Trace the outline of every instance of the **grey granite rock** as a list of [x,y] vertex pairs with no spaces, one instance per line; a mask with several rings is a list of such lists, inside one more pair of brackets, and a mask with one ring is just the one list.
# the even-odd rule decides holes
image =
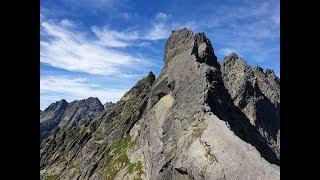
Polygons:
[[[166,44],[164,60],[166,65],[154,83],[148,103],[148,110],[142,119],[138,121],[130,132],[132,137],[138,139],[138,144],[135,150],[129,151],[129,156],[142,162],[144,169],[143,179],[219,179],[223,178],[232,179],[254,179],[259,176],[263,179],[279,179],[279,168],[271,163],[278,164],[279,160],[257,129],[249,121],[245,114],[234,104],[228,91],[225,87],[219,65],[209,40],[201,33],[195,35],[187,28],[173,32]],[[218,141],[211,136],[215,133],[208,129],[218,124],[224,124]],[[223,136],[226,132],[233,141],[240,143],[239,147]],[[207,130],[208,141],[201,138]],[[238,147],[237,154],[227,148],[233,146],[235,152]],[[247,164],[243,162],[251,162]]]
[[280,80],[271,69],[264,70],[260,67],[253,68],[246,64],[243,59],[232,53],[223,60],[221,67],[222,75],[226,86],[230,94],[235,105],[239,107],[243,113],[247,116],[250,122],[260,133],[277,155],[280,159],[280,115],[279,117],[280,109]]
[[114,103],[110,101],[110,102],[105,103],[104,106],[104,110],[106,110],[116,104]]
[[[129,141],[128,133],[131,128],[141,117],[145,108],[151,87],[155,79],[154,73],[149,73],[146,77],[141,80],[129,91],[122,97],[122,99],[105,111],[99,114],[91,120],[83,124],[74,126],[70,128],[60,127],[54,130],[46,140],[42,142],[40,150],[40,169],[41,179],[45,179],[53,176],[57,176],[61,179],[102,179],[107,173],[105,172],[108,167],[117,160],[111,151],[115,148],[120,152],[128,145]],[[125,156],[120,158],[127,158]]]
[[63,115],[60,123],[59,126],[65,126],[70,127],[74,126],[78,124],[81,124],[85,122],[90,119],[98,113],[96,112],[100,112],[104,110],[103,106],[98,98],[89,97],[89,98],[81,100],[80,101],[76,100],[70,103],[65,111],[64,115]]
[[45,110],[40,112],[40,142],[48,136],[52,129],[53,129],[58,126],[58,125],[60,122],[66,108],[67,108],[68,104],[66,100],[62,99],[62,100],[55,102],[48,106]]
[[66,126],[67,127],[71,127],[76,125],[81,124],[89,120],[99,112],[103,111],[103,106],[98,98],[89,97],[89,98],[78,101],[78,100],[68,103],[65,99],[52,104],[47,108],[44,111],[40,112],[40,142],[42,142],[49,134],[52,130],[58,126],[62,127]]
[[[269,85],[267,81],[260,82],[257,80],[239,85],[235,83],[238,75],[232,76],[227,75],[234,65],[227,66],[219,64],[210,41],[203,33],[194,34],[190,29],[181,29],[173,32],[166,43],[164,53],[164,66],[157,80],[151,72],[141,80],[116,103],[94,117],[89,121],[68,128],[64,126],[56,128],[41,145],[40,156],[40,169],[41,179],[54,177],[60,179],[144,179],[148,180],[167,179],[279,179],[279,157],[261,129],[257,128],[258,116],[251,116],[255,113],[265,115],[269,106],[265,101],[266,97],[273,103],[277,101],[277,94],[273,92],[263,92],[277,87]],[[254,113],[242,110],[246,103],[250,105],[252,100],[258,103]],[[272,79],[272,71],[263,72],[262,68],[257,68],[258,75]],[[237,62],[237,58],[235,54],[229,57],[230,62]],[[268,123],[268,129],[275,130],[274,123]],[[237,94],[241,95],[240,104],[234,99]],[[244,68],[239,61],[239,74]]]

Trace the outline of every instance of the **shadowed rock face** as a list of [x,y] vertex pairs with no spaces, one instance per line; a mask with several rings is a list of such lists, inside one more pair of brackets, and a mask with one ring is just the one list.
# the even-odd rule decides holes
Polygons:
[[247,116],[250,122],[260,133],[277,155],[280,159],[280,118],[279,114],[280,110],[280,79],[275,75],[273,71],[268,69],[264,71],[261,67],[252,68],[245,63],[243,59],[232,53],[223,60],[221,67],[224,82],[228,90],[235,105],[240,108],[243,113]]
[[40,112],[40,142],[48,136],[52,129],[53,129],[58,126],[58,125],[60,122],[66,108],[67,108],[68,104],[66,100],[62,99],[61,101],[56,101],[58,102],[53,103],[49,106],[45,110]]
[[[277,101],[277,94],[270,92],[268,82],[249,81],[238,87],[238,83],[233,83],[235,76],[228,75],[231,71],[233,65],[220,65],[217,61],[213,48],[209,39],[202,33],[194,34],[190,29],[182,29],[173,32],[166,43],[164,53],[164,66],[158,78],[151,73],[141,80],[114,105],[100,113],[91,120],[70,128],[59,127],[42,143],[40,152],[41,164],[40,172],[42,179],[53,176],[63,179],[185,179],[279,179],[279,162],[280,158],[269,140],[269,133],[277,130],[276,123],[269,123],[263,126],[264,119],[275,120],[266,116],[271,108],[270,103],[266,102],[266,98],[270,99],[271,104]],[[256,106],[253,113],[245,111],[247,104]],[[235,96],[240,92],[242,98],[237,102]],[[269,71],[263,74],[273,74]]]
[[[232,157],[231,151],[226,150],[225,155],[219,156],[214,154],[209,144],[216,140],[209,138],[207,142],[203,140],[202,133],[209,127],[214,126],[213,122],[208,120],[212,118],[221,120],[228,124],[229,128],[237,137],[242,143],[246,142],[256,149],[254,156],[259,159],[260,155],[264,158],[260,165],[256,166],[256,175],[260,174],[269,173],[274,174],[269,168],[273,169],[272,165],[267,165],[270,163],[279,164],[279,159],[269,146],[267,142],[255,127],[249,123],[248,117],[233,102],[229,93],[224,84],[219,64],[217,60],[210,42],[202,32],[195,35],[188,29],[181,29],[183,30],[174,31],[166,43],[164,60],[166,65],[153,85],[148,104],[148,110],[144,117],[141,119],[131,131],[133,137],[139,139],[139,148],[140,154],[135,152],[132,156],[139,156],[144,157],[144,163],[146,172],[145,179],[173,179],[177,178],[188,179],[198,178],[217,179],[227,177],[227,179],[236,177],[243,178],[249,173],[250,169],[254,171],[249,164],[244,164],[240,157],[246,159],[247,151],[238,152],[239,156]],[[226,164],[222,164],[217,167],[211,163],[216,162],[229,161],[232,159],[245,169],[243,174],[236,174],[237,169],[232,169]],[[203,148],[204,153],[203,157],[194,158],[200,162],[196,163],[191,158],[202,151],[197,152],[192,149],[194,143]],[[223,146],[232,146],[227,143]],[[216,152],[223,151],[217,148]],[[211,117],[212,114],[216,115],[215,118]],[[251,161],[249,155],[247,161]],[[219,171],[218,175],[213,173]],[[227,167],[228,170],[223,170]]]
[[40,113],[40,142],[47,137],[52,130],[58,126],[62,127],[66,126],[67,127],[71,127],[82,123],[87,121],[94,116],[99,112],[103,111],[103,106],[98,98],[89,97],[91,98],[78,101],[78,100],[68,103],[64,99],[55,103],[51,104],[48,108],[41,112]]

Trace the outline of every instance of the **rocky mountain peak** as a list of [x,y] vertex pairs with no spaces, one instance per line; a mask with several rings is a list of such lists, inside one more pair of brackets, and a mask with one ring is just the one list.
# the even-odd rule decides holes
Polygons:
[[263,72],[264,71],[262,67],[257,66],[256,68],[255,66],[255,70],[261,72]]
[[78,106],[88,106],[89,109],[93,111],[102,111],[104,108],[103,104],[100,101],[97,97],[89,97],[89,98],[81,100],[79,102]]
[[59,116],[59,114],[63,113],[66,108],[68,104],[68,102],[64,99],[61,100],[51,104],[44,110],[40,112],[40,123],[43,122],[58,118],[55,116]]
[[178,55],[182,52],[189,48],[193,47],[194,42],[193,37],[193,32],[189,29],[185,28],[183,29],[172,31],[172,33],[168,39],[165,45],[164,59],[165,65],[166,67],[168,63],[169,64],[171,59]]
[[222,76],[226,87],[231,97],[234,104],[247,116],[250,123],[256,128],[272,150],[276,154],[279,159],[280,157],[280,118],[279,114],[280,108],[280,82],[272,70],[268,69],[265,70],[260,67],[253,68],[246,64],[243,59],[235,55],[228,55],[223,61],[221,66]]
[[57,101],[56,102],[49,105],[44,111],[45,112],[51,111],[54,110],[58,110],[62,108],[63,109],[68,103],[65,99],[61,99],[63,100]]
[[235,67],[244,69],[248,67],[248,66],[244,60],[235,53],[231,53],[223,59],[221,63],[224,67]]
[[279,89],[280,85],[266,75],[255,70],[245,63],[243,59],[234,53],[227,56],[220,65],[217,60],[210,40],[202,33],[193,34],[191,30],[186,28],[173,31],[166,43],[164,53],[164,66],[158,78],[151,72],[140,80],[117,102],[112,106],[84,123],[79,123],[67,129],[58,127],[41,145],[41,177],[44,179],[56,173],[62,179],[160,179],[255,179],[259,177],[263,179],[279,179],[279,154],[280,132],[278,126]]
[[[166,43],[165,48],[165,56],[164,54],[165,67],[172,61],[169,61],[175,58],[175,56],[179,57],[183,52],[190,51],[189,53],[194,54],[196,57],[196,61],[200,62],[201,63],[205,63],[211,66],[214,66],[219,69],[220,67],[219,63],[217,62],[217,58],[214,53],[214,50],[212,46],[211,42],[206,36],[204,33],[198,33],[194,35],[192,31],[190,29],[184,28],[183,29],[172,31],[172,33]],[[174,63],[176,62],[171,62]]]
[[49,135],[52,130],[58,126],[61,127],[71,127],[87,121],[98,113],[104,110],[104,108],[99,99],[95,97],[91,97],[81,100],[76,100],[69,103],[64,99],[51,104],[49,107],[40,113],[40,142],[44,139]]
[[198,62],[205,63],[211,66],[213,66],[219,69],[220,69],[220,66],[218,62],[217,63],[217,58],[214,53],[214,50],[212,46],[211,42],[206,36],[204,33],[197,33],[194,37],[195,42],[194,47],[194,52],[198,57]]

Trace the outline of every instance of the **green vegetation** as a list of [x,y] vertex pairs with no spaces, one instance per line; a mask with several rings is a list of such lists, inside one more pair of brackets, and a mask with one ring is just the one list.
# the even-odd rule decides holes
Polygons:
[[126,153],[127,149],[132,147],[137,144],[137,140],[135,140],[131,141],[130,137],[125,137],[124,139],[118,141],[114,141],[112,150],[113,149],[110,154],[110,160],[107,165],[105,178],[107,180],[113,180],[119,172],[122,169],[126,168],[126,172],[125,175],[128,174],[133,174],[135,171],[138,176],[136,179],[141,179],[142,169],[142,165],[141,161],[135,162],[137,163],[132,163]]
[[128,146],[130,142],[130,138],[128,137],[127,137],[123,139],[117,142],[117,140],[113,145],[114,149],[112,153],[113,153],[114,157],[115,156],[123,152]]
[[139,176],[140,177],[143,171],[142,170],[142,165],[141,161],[139,161],[135,164],[135,168],[134,171],[136,171]]
[[68,170],[71,169],[75,168],[77,170],[80,175],[81,173],[81,169],[79,165],[75,162],[73,161],[72,161],[68,162],[69,167],[68,165]]
[[49,180],[54,180],[59,179],[57,178],[61,175],[59,174],[54,174],[49,176],[48,176],[44,179]]

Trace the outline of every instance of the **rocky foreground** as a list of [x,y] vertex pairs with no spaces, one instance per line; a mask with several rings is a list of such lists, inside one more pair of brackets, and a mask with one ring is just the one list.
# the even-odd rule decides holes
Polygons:
[[279,179],[280,149],[280,80],[272,70],[264,70],[258,67],[253,69],[234,53],[226,57],[221,64],[217,60],[211,43],[204,33],[193,34],[190,29],[182,29],[173,32],[167,41],[164,54],[164,66],[158,78],[151,72],[142,79],[115,104],[109,103],[104,106],[100,103],[91,102],[82,108],[68,108],[76,112],[72,117],[63,115],[69,105],[65,102],[61,101],[40,112],[40,124],[47,122],[55,122],[50,127],[40,146],[40,169],[41,179],[131,179],[162,180],[179,179]]

